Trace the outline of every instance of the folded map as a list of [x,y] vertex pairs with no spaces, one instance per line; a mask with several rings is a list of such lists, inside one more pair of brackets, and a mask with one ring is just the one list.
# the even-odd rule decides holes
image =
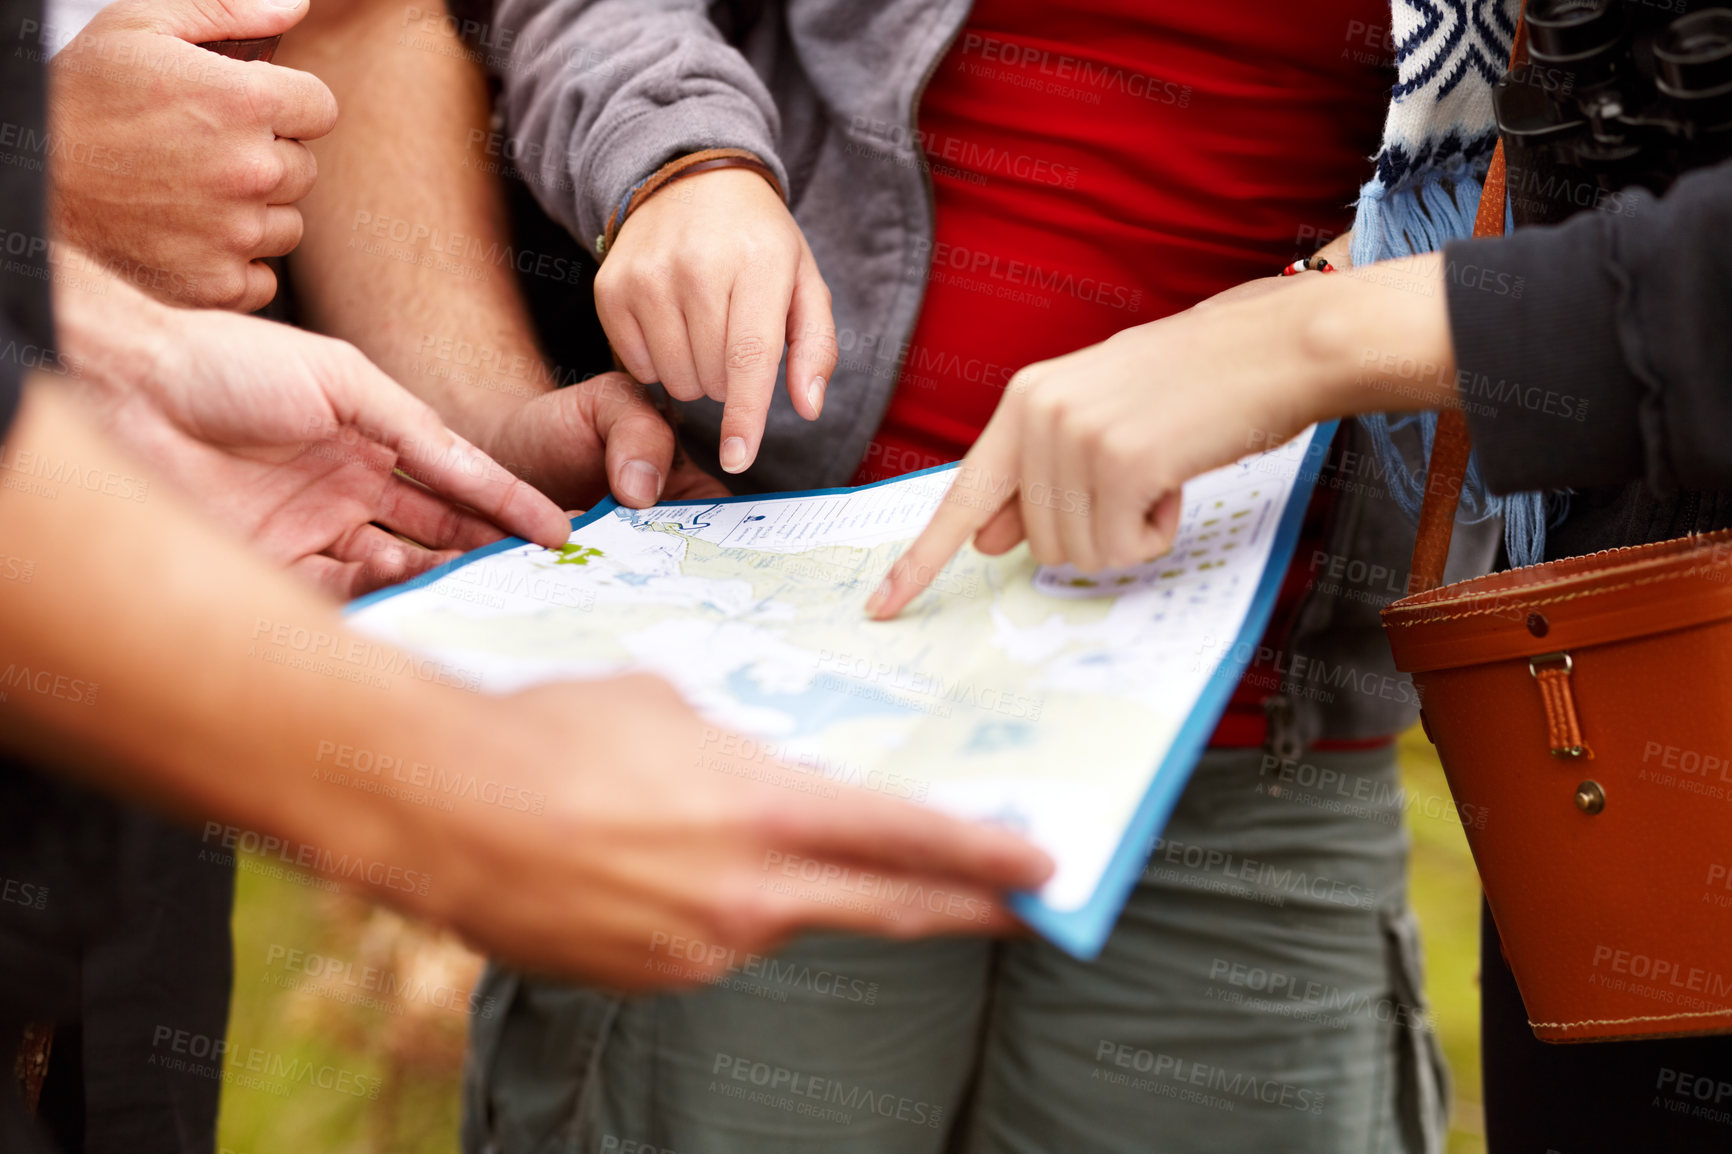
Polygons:
[[500,693],[547,681],[643,671],[665,676],[731,743],[714,767],[824,796],[847,784],[1017,829],[1053,854],[1057,872],[1039,892],[1014,897],[1018,914],[1059,946],[1083,958],[1097,955],[1266,627],[1333,424],[1187,483],[1179,532],[1169,554],[1140,566],[1092,574],[1035,564],[1024,545],[996,558],[966,548],[896,621],[867,621],[863,603],[943,499],[955,465],[857,488],[740,497],[631,510],[607,501],[573,522],[568,545],[553,551],[513,537],[350,606],[352,627],[461,671],[463,683]]

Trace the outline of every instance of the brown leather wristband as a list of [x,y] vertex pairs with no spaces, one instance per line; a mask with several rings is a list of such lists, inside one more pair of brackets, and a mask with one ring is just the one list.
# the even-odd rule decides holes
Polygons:
[[669,185],[692,175],[723,168],[740,168],[755,172],[768,182],[780,198],[785,196],[784,190],[772,169],[761,158],[746,150],[729,148],[704,150],[676,158],[627,191],[609,219],[604,233],[596,238],[597,258],[604,260],[625,221],[652,196]]

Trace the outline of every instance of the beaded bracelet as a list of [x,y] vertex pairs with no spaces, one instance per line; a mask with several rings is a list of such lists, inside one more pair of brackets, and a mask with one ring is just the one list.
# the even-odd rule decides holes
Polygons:
[[1307,271],[1315,271],[1327,273],[1339,271],[1324,258],[1320,256],[1297,259],[1280,271],[1280,276],[1291,276]]

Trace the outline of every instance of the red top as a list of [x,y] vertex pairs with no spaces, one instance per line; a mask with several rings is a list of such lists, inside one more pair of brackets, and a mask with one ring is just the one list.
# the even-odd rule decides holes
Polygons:
[[[919,106],[919,126],[936,198],[935,245],[928,288],[890,406],[854,481],[877,480],[961,458],[984,427],[1015,369],[1100,341],[1118,330],[1169,315],[1232,285],[1268,275],[1351,225],[1351,202],[1371,170],[1392,73],[1385,0],[1261,0],[1231,5],[1161,0],[982,0],[932,76]],[[1263,741],[1262,700],[1275,682],[1254,668],[1236,694],[1213,744],[1260,745]],[[1305,586],[1288,580],[1274,629]],[[1312,554],[1302,543],[1295,568]]]

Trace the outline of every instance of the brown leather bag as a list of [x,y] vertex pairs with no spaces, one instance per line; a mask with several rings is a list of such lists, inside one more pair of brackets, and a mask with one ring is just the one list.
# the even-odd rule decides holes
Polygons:
[[[1435,744],[1457,803],[1476,816],[1465,831],[1535,1036],[1550,1043],[1732,1032],[1732,680],[1732,530],[1539,564],[1438,587],[1470,446],[1465,417],[1453,410],[1439,415],[1409,586],[1413,593],[1382,611],[1398,669],[1413,676],[1426,733]],[[1502,233],[1505,178],[1501,146],[1488,175],[1475,235]]]

